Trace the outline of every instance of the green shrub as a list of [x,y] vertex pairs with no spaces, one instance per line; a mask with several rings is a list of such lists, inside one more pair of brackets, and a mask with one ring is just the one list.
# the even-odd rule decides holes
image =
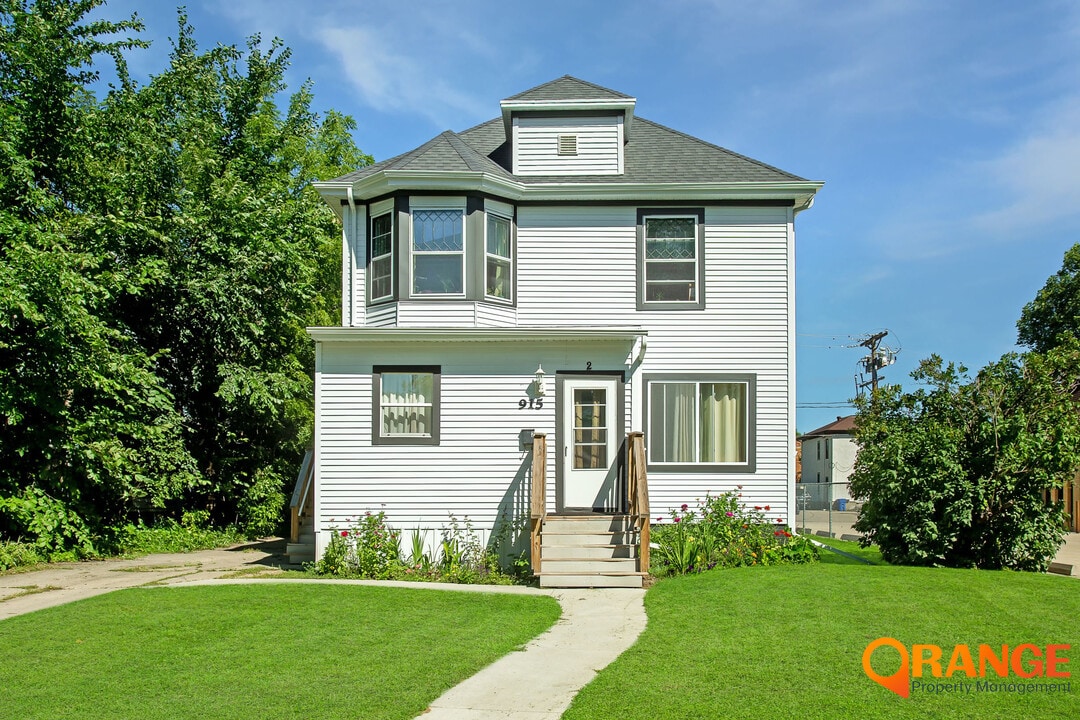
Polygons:
[[162,520],[152,526],[130,523],[116,530],[113,544],[118,554],[132,555],[187,552],[234,545],[245,540],[245,535],[233,527],[219,529],[208,527],[209,513],[205,511],[191,511],[185,513],[179,523],[171,518]]
[[4,541],[0,543],[0,572],[15,568],[32,565],[46,561],[46,557],[39,553],[36,547],[32,544]]
[[671,511],[671,523],[654,526],[651,542],[656,545],[653,555],[653,572],[658,575],[676,575],[701,572],[718,567],[730,567],[817,562],[817,549],[808,539],[792,535],[784,524],[767,522],[763,512],[769,510],[769,506],[748,507],[741,499],[741,493],[732,491],[715,496],[707,495],[704,501],[696,501],[693,509],[687,503]]
[[58,560],[73,560],[82,557],[91,557],[97,554],[92,538],[92,534],[84,521],[74,510],[36,486],[32,485],[24,488],[21,494],[0,498],[0,524],[11,537],[30,539],[36,553],[47,559]]
[[[374,514],[367,512],[350,528],[332,528],[328,545],[322,556],[311,568],[316,574],[343,577],[443,582],[469,584],[512,584],[517,576],[504,573],[500,567],[499,540],[494,538],[492,548],[486,548],[467,517],[460,522],[451,514],[449,524],[442,529],[439,547],[434,557],[426,551],[426,536],[422,530],[414,530],[410,539],[410,557],[406,560],[401,557],[400,532],[387,526],[384,512]],[[519,558],[512,563],[515,570],[520,570],[522,561],[527,566],[528,562]]]

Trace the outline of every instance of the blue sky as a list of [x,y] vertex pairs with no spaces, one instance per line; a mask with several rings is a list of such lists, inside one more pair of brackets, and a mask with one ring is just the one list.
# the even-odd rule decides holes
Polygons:
[[[290,89],[311,78],[317,110],[336,109],[357,119],[356,144],[379,160],[411,149],[446,129],[462,130],[498,115],[498,100],[567,73],[637,97],[637,114],[825,184],[813,208],[797,217],[798,429],[808,431],[850,411],[806,406],[850,399],[862,350],[845,347],[867,333],[889,329],[888,345],[901,349],[896,365],[884,371],[888,380],[914,387],[907,373],[932,352],[975,369],[1015,348],[1015,320],[1080,236],[1080,4],[1071,1],[765,0],[754,2],[703,0],[520,3],[503,1],[403,2],[376,0],[188,0],[187,9],[201,47],[244,43],[247,36],[279,37],[293,50]],[[175,9],[157,0],[111,0],[101,13],[115,18],[139,12],[153,46],[130,57],[131,72],[141,79],[164,68],[176,28]]]

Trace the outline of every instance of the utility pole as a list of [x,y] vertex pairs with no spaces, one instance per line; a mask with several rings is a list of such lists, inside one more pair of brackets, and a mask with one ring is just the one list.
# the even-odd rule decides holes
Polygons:
[[896,359],[896,351],[881,345],[881,341],[888,335],[888,329],[869,335],[857,344],[868,349],[869,354],[860,361],[863,370],[871,375],[869,381],[864,380],[861,372],[856,381],[856,388],[859,395],[869,386],[872,392],[877,390],[880,380],[884,378],[877,371],[894,363]]

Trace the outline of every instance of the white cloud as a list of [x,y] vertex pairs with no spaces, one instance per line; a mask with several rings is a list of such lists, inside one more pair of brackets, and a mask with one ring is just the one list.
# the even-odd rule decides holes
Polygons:
[[973,221],[976,228],[995,234],[1007,233],[1048,224],[1061,219],[1080,215],[1080,95],[1051,110],[1033,131],[1010,146],[996,158],[980,165],[977,169],[1000,188],[1003,199],[1000,207],[980,214]]

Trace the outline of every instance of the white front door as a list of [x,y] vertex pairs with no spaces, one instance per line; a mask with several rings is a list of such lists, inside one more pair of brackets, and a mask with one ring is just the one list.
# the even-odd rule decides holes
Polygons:
[[586,377],[567,377],[563,382],[559,400],[561,427],[560,439],[561,477],[560,509],[617,510],[621,504],[616,496],[619,438],[618,420],[621,415],[617,378],[608,376]]

